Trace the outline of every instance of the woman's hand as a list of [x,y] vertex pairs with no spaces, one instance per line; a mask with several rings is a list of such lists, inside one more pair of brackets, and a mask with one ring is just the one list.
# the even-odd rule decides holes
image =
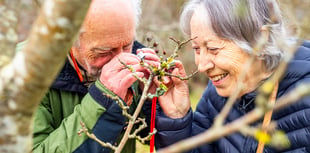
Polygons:
[[[189,90],[188,86],[187,81],[181,80],[178,78],[172,76],[172,77],[165,76],[163,79],[162,83],[168,87],[168,89],[163,96],[159,96],[159,102],[164,112],[168,117],[173,118],[181,118],[185,116],[188,112],[190,107]],[[176,60],[175,63],[175,67],[171,73],[172,75],[176,75],[182,77],[186,77],[186,73],[183,66],[181,62]],[[158,87],[160,83],[158,80],[154,80]]]

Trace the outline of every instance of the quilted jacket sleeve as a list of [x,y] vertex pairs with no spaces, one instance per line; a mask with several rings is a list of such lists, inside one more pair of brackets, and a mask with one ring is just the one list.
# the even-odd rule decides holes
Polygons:
[[[188,114],[183,118],[179,119],[172,119],[168,117],[159,109],[159,112],[157,116],[156,123],[158,132],[156,136],[156,145],[157,149],[159,149],[165,147],[183,139],[185,139],[198,134],[206,130],[211,126],[212,122],[210,118],[211,117],[206,116],[207,106],[207,89],[200,100],[196,110],[194,113],[190,110]],[[204,152],[205,153],[212,153],[213,151],[211,145],[204,145],[201,147],[190,151],[188,152],[194,153],[198,152],[200,153]]]
[[[107,142],[114,143],[122,130],[125,123],[125,117],[122,115],[120,107],[111,99],[98,92],[109,92],[98,81],[89,89],[89,93],[83,98],[82,103],[75,106],[73,113],[61,121],[60,126],[56,127],[54,125],[55,120],[53,115],[51,112],[53,107],[49,107],[51,101],[56,100],[51,97],[45,97],[37,111],[35,119],[34,136],[34,143],[33,152],[59,153],[78,152],[110,152],[110,149],[103,148],[100,144],[90,139],[84,134],[80,136],[76,133],[81,127],[80,122],[83,121],[86,127],[102,141]],[[67,100],[62,102],[68,102]]]
[[[193,121],[192,126],[192,135],[197,135],[202,133],[203,132],[204,132],[210,128],[212,124],[212,120],[214,120],[209,116],[208,115],[209,113],[207,112],[209,108],[208,106],[207,99],[208,99],[207,96],[208,90],[205,90],[202,97],[199,102],[194,113]],[[195,153],[212,153],[214,152],[212,147],[211,144],[205,144],[194,150]]]
[[184,118],[177,119],[173,119],[166,116],[162,111],[158,111],[156,118],[156,128],[158,132],[157,133],[155,137],[156,139],[155,144],[156,142],[156,148],[159,149],[165,147],[174,143],[178,141],[186,138],[191,136],[191,128],[192,114],[191,110]]

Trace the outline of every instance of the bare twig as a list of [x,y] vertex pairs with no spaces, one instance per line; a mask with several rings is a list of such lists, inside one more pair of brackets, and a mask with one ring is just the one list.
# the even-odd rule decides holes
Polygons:
[[139,140],[141,143],[145,143],[145,141],[149,141],[153,135],[157,133],[157,130],[154,128],[153,132],[150,132],[146,137],[142,138],[139,136],[134,137]]
[[129,137],[130,138],[135,138],[137,136],[137,132],[138,133],[146,127],[147,127],[147,125],[145,121],[145,119],[140,118],[139,117],[135,123],[136,124],[140,122],[142,122],[142,124],[132,133],[134,134],[130,134]]
[[289,105],[293,104],[298,100],[306,96],[310,95],[310,83],[305,83],[307,84],[301,84],[299,85],[293,90],[287,94],[283,96],[276,101],[276,105],[274,106],[274,110],[277,111],[278,111]]
[[89,133],[87,128],[86,128],[84,123],[81,121],[80,123],[82,127],[83,128],[78,131],[78,135],[82,136],[81,135],[81,133],[85,133],[88,137],[94,140],[104,147],[107,147],[113,149],[111,150],[116,150],[116,147],[109,143],[106,143],[97,138],[93,133]]
[[131,65],[128,65],[121,60],[119,58],[120,63],[124,65],[126,69],[127,68],[130,72],[131,71],[135,78],[137,78],[137,79],[145,84],[146,84],[147,80],[146,78],[142,78],[137,76],[135,70],[136,69],[133,69]]
[[130,120],[133,120],[132,116],[127,111],[129,108],[129,106],[125,106],[123,102],[120,98],[121,97],[116,96],[112,96],[108,94],[106,94],[102,93],[109,98],[111,98],[111,99],[116,101],[116,103],[120,106],[122,110],[122,114]]
[[155,134],[157,132],[155,128],[154,131],[148,134],[146,137],[142,138],[140,138],[142,137],[136,134],[138,133],[142,130],[147,127],[147,125],[145,121],[145,119],[138,118],[138,121],[142,122],[142,125],[138,126],[140,127],[134,131],[134,133],[129,135],[129,138],[134,138],[138,139],[141,143],[146,143],[144,142],[150,140],[151,136]]
[[119,145],[115,151],[115,153],[120,153],[125,145],[129,137],[130,133],[131,130],[134,124],[134,121],[138,116],[146,99],[147,99],[147,92],[149,88],[149,87],[152,82],[154,76],[151,73],[147,82],[144,87],[142,95],[137,107],[132,117],[132,120],[129,120],[129,123],[126,130],[124,135]]
[[165,71],[164,75],[167,76],[175,77],[181,80],[188,80],[194,76],[194,75],[198,73],[198,70],[196,70],[196,71],[185,77],[182,77],[178,75],[174,75],[170,73],[166,72]]
[[196,36],[196,37],[188,39],[188,40],[181,42],[181,41],[176,39],[172,37],[170,37],[168,38],[172,40],[177,44],[172,55],[170,56],[174,58],[173,59],[178,56],[178,51],[185,45],[191,41],[197,38],[199,36]]

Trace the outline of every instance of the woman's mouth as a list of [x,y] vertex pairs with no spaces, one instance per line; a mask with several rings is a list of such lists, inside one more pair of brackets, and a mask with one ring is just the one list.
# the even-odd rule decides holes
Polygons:
[[210,80],[213,82],[217,82],[225,78],[228,74],[229,73],[226,73],[218,75],[211,77],[210,76]]

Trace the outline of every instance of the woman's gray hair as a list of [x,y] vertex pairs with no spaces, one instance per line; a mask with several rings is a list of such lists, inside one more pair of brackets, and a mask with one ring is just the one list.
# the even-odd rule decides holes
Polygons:
[[245,51],[249,53],[253,53],[253,48],[258,42],[262,33],[262,27],[267,27],[269,29],[269,38],[267,43],[262,51],[260,51],[261,56],[265,63],[266,68],[270,71],[275,69],[279,64],[284,55],[277,45],[276,40],[278,38],[284,38],[285,34],[281,13],[277,3],[273,0],[189,0],[183,10],[180,19],[180,26],[184,33],[190,36],[190,25],[191,17],[198,7],[204,8],[205,13],[205,18],[200,19],[203,21],[208,21],[216,35],[222,39],[228,40],[232,41]]

